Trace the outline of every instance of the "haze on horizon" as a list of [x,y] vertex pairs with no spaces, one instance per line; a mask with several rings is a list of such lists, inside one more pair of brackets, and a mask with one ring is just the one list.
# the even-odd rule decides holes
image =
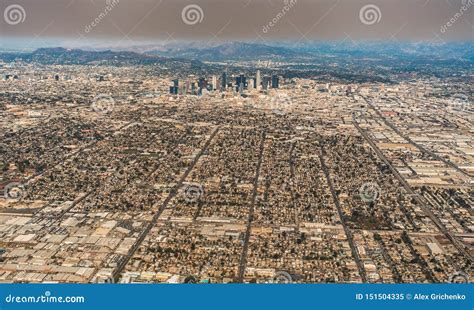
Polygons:
[[0,36],[3,46],[26,46],[35,47],[53,45],[65,45],[75,47],[104,44],[111,41],[118,46],[132,46],[149,42],[172,43],[191,41],[212,45],[219,42],[236,40],[263,43],[278,41],[290,41],[302,44],[315,41],[343,41],[376,40],[396,42],[406,41],[444,43],[455,41],[474,41],[474,0],[415,0],[411,1],[377,0],[366,1],[360,0],[240,0],[233,1],[203,0],[186,1],[182,0],[73,0],[69,1],[49,0],[8,0],[1,2]]

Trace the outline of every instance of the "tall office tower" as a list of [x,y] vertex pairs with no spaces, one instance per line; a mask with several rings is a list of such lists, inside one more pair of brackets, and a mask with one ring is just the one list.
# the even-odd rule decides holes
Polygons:
[[225,90],[227,87],[227,73],[225,72],[223,72],[222,77],[222,90]]
[[244,75],[245,74],[241,74],[237,77],[236,78],[236,90],[240,92],[242,92],[246,87],[246,79]]
[[190,81],[188,80],[186,80],[184,90],[185,88],[185,94],[187,94],[189,92],[190,88]]
[[212,77],[212,90],[214,91],[216,90],[218,86],[217,85],[217,78],[214,74]]
[[267,90],[270,84],[270,77],[266,76],[263,77],[262,88],[265,90]]
[[255,87],[258,91],[259,90],[261,89],[261,77],[260,70],[257,70],[255,83]]
[[279,79],[277,75],[272,75],[272,88],[279,88]]
[[248,82],[247,84],[247,88],[250,92],[251,91],[254,89],[255,85],[255,79],[250,79],[252,80]]
[[239,85],[238,83],[237,90],[241,95],[243,93],[244,87],[243,83],[240,83]]
[[207,87],[207,82],[206,78],[199,78],[198,83],[198,88],[201,89],[206,89]]

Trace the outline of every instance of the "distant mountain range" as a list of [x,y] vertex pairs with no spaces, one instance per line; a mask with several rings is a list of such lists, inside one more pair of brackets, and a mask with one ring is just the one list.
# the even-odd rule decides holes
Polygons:
[[285,47],[251,43],[234,42],[233,42],[211,47],[191,47],[171,45],[162,47],[161,49],[152,50],[147,52],[147,54],[168,57],[172,56],[181,58],[202,60],[205,61],[217,61],[240,60],[271,60],[275,61],[309,56],[309,54],[295,49]]
[[[136,65],[155,66],[159,73],[176,75],[183,74],[217,74],[227,69],[236,71],[253,70],[256,66],[255,61],[270,60],[281,63],[276,66],[262,64],[260,68],[279,71],[289,77],[296,76],[309,78],[322,77],[351,80],[387,80],[388,75],[393,74],[408,77],[414,72],[431,76],[441,76],[472,75],[474,68],[474,42],[445,44],[423,43],[373,43],[369,42],[359,43],[344,42],[338,43],[313,43],[293,45],[287,44],[272,45],[253,43],[231,42],[214,46],[173,43],[169,45],[148,46],[147,50],[131,51],[66,49],[61,47],[53,48],[41,48],[29,53],[12,52],[0,53],[0,59],[7,63],[18,60],[49,65],[92,65],[131,66]],[[235,62],[249,62],[253,63],[237,64]]]
[[175,57],[205,61],[274,60],[273,61],[289,60],[317,62],[323,59],[334,59],[347,57],[354,58],[391,59],[397,58],[408,60],[424,59],[429,60],[443,60],[450,59],[474,61],[474,44],[470,42],[441,44],[433,43],[364,42],[323,42],[299,44],[286,43],[280,44],[268,44],[231,42],[215,46],[204,46],[185,44],[169,44],[144,52],[149,55],[168,57]]
[[352,43],[343,42],[339,43],[312,43],[295,45],[291,44],[270,45],[255,43],[231,42],[219,45],[211,46],[192,44],[170,44],[153,47],[149,45],[146,51],[137,47],[137,51],[121,51],[107,50],[93,51],[80,49],[52,48],[41,48],[29,53],[18,53],[14,52],[0,53],[0,59],[7,62],[19,59],[29,62],[36,62],[46,64],[83,64],[136,65],[145,65],[174,62],[202,65],[201,61],[211,62],[268,60],[277,61],[298,61],[310,63],[323,63],[327,61],[343,61],[350,59],[392,60],[397,59],[408,61],[425,61],[450,60],[474,62],[474,43],[469,42],[463,43],[436,44],[430,43],[382,43],[374,42]]
[[27,62],[33,62],[50,65],[52,64],[71,65],[114,65],[118,66],[135,65],[143,65],[164,64],[176,62],[189,65],[200,65],[202,64],[198,61],[172,58],[168,58],[127,51],[113,51],[109,50],[101,51],[89,51],[78,49],[69,49],[59,47],[55,48],[41,48],[29,53],[0,53],[0,59],[6,62],[11,62],[17,60],[21,60]]

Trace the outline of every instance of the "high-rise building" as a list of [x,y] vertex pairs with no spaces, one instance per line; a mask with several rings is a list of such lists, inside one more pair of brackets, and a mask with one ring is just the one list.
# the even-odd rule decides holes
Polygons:
[[203,89],[207,89],[207,79],[205,78],[199,78],[198,83],[198,88],[202,90]]
[[217,85],[217,78],[214,74],[212,77],[212,90],[216,90],[218,86]]
[[247,89],[250,91],[254,89],[255,81],[255,79],[250,79],[252,80],[248,82],[247,85]]
[[272,88],[279,88],[279,77],[276,75],[272,75]]
[[186,80],[185,87],[185,93],[187,94],[190,90],[190,81],[188,80]]
[[264,76],[263,79],[262,84],[262,88],[265,90],[267,90],[270,84],[270,77],[268,76]]
[[225,90],[227,87],[227,73],[225,72],[223,72],[222,77],[222,90]]
[[173,85],[174,86],[170,86],[169,91],[170,89],[170,94],[176,95],[180,92],[179,85],[179,80],[177,79],[173,80],[172,79]]
[[246,88],[246,79],[244,75],[245,74],[241,74],[237,77],[236,78],[236,91],[241,92]]
[[254,85],[257,90],[260,90],[261,88],[261,77],[260,70],[257,70],[255,82],[255,85]]

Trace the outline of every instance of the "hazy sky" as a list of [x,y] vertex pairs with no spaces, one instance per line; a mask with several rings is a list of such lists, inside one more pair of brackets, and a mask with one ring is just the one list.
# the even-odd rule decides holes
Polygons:
[[92,39],[109,39],[121,44],[135,44],[141,40],[149,41],[158,40],[169,42],[192,39],[204,42],[215,42],[229,40],[257,41],[263,43],[275,40],[290,40],[304,42],[315,40],[400,40],[446,42],[457,40],[474,40],[474,0],[288,0],[104,0],[0,0],[0,7],[3,13],[0,22],[0,34],[5,43],[7,38],[20,38],[20,41],[33,41],[39,44],[50,38],[59,38],[79,45]]

